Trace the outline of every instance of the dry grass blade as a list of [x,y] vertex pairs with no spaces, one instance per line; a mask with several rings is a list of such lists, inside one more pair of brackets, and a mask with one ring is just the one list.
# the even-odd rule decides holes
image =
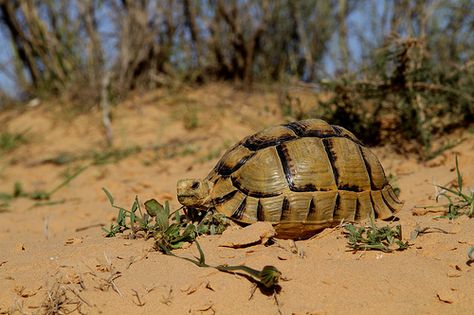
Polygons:
[[421,228],[421,227],[417,225],[415,229],[410,233],[410,240],[413,241],[419,236],[424,234],[433,233],[451,234],[455,234],[454,232],[450,232],[440,228],[434,227],[427,227]]
[[[41,308],[43,314],[51,315],[62,314],[69,314],[77,311],[82,315],[81,306],[85,302],[81,297],[79,300],[77,293],[67,288],[59,283],[55,283],[52,288],[48,290],[47,294],[40,308]],[[68,292],[72,292],[74,294],[74,298],[69,296]]]
[[471,218],[474,217],[474,189],[467,193],[463,189],[463,179],[459,167],[458,157],[456,154],[455,160],[455,164],[457,187],[452,188],[438,185],[437,187],[441,189],[441,190],[436,197],[437,202],[441,197],[446,198],[448,202],[446,205],[447,209],[446,214],[439,218],[447,218],[452,220],[463,214],[464,214]]

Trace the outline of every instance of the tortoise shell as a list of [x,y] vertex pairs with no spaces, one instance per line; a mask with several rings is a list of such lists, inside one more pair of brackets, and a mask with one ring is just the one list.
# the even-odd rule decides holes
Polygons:
[[309,119],[268,128],[245,138],[227,151],[206,179],[212,183],[210,194],[211,201],[217,211],[239,222],[246,223],[253,223],[257,221],[268,221],[274,224],[279,238],[304,238],[312,235],[324,228],[338,224],[342,220],[355,221],[371,217],[385,219],[392,217],[403,205],[399,200],[387,180],[378,158],[350,132],[342,127],[331,125],[320,119]]

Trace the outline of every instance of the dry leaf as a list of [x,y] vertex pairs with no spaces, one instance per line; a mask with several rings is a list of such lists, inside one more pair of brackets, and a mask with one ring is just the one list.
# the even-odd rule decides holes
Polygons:
[[83,242],[82,238],[76,238],[72,237],[74,238],[70,238],[65,241],[65,244],[68,245],[72,245],[81,244]]
[[451,304],[457,301],[458,300],[457,295],[454,289],[442,289],[436,293],[439,300],[445,303]]

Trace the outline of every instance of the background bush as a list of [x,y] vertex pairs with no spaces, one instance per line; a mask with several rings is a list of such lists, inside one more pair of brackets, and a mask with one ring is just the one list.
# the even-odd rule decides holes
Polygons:
[[[83,110],[104,102],[104,97],[113,102],[125,97],[129,91],[174,86],[178,83],[198,84],[215,81],[229,81],[246,88],[257,82],[263,83],[306,81],[320,91],[331,93],[330,101],[315,103],[314,114],[346,126],[370,144],[414,138],[425,150],[431,146],[431,136],[473,122],[474,4],[472,0],[395,1],[345,0],[236,0],[232,1],[216,0],[74,0],[68,1],[0,0],[0,25],[2,48],[5,52],[10,47],[11,58],[0,67],[0,73],[15,83],[16,99],[60,97]],[[11,96],[0,90],[0,108],[11,101]]]

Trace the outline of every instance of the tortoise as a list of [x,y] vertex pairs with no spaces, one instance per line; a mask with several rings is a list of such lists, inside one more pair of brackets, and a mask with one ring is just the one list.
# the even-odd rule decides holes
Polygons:
[[184,179],[177,182],[177,194],[179,202],[187,208],[199,210],[214,209],[239,223],[250,224],[259,221],[268,221],[273,224],[279,238],[301,239],[310,237],[325,228],[337,225],[343,220],[348,221],[364,220],[369,216],[375,218],[390,219],[403,205],[388,182],[381,164],[376,156],[349,131],[342,127],[329,124],[321,119],[308,119],[267,128],[255,134],[246,137],[227,151],[205,179]]

